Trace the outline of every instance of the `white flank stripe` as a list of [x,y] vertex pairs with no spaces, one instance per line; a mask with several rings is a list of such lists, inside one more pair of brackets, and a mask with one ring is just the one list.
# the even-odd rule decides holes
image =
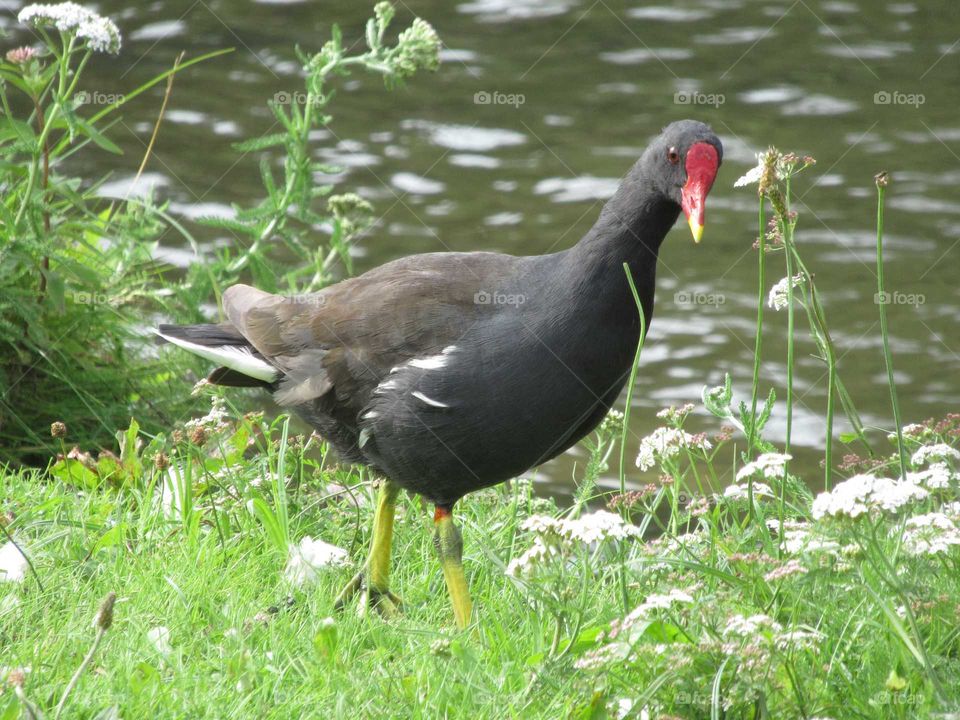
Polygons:
[[428,397],[422,393],[418,391],[411,392],[412,396],[430,406],[440,408],[449,408],[449,405],[443,403],[432,399]]
[[397,381],[393,379],[389,379],[380,383],[375,389],[375,393],[382,394],[387,391],[396,389],[398,385]]
[[445,367],[450,359],[446,357],[456,350],[456,346],[451,345],[443,349],[440,354],[411,360],[408,364],[412,367],[423,369],[439,369]]
[[275,368],[264,361],[254,356],[250,349],[237,346],[228,346],[210,347],[191,342],[155,331],[157,335],[171,343],[202,357],[253,378],[267,382],[272,382],[276,380],[279,374]]

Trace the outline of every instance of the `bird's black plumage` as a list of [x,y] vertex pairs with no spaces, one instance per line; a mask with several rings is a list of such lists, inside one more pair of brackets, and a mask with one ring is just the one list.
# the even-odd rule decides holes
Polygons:
[[[657,257],[662,240],[681,212],[681,192],[687,180],[686,151],[700,142],[716,149],[715,171],[723,152],[719,141],[706,124],[683,120],[664,129],[629,172],[591,230],[572,248],[544,256],[515,256],[485,252],[424,254],[403,258],[309,296],[279,297],[239,284],[224,293],[225,326],[160,327],[166,337],[202,345],[240,346],[255,361],[275,369],[276,376],[250,380],[270,388],[278,402],[295,410],[324,436],[347,461],[366,464],[401,486],[447,508],[468,492],[509,479],[559,454],[594,429],[615,401],[625,383],[640,331],[637,311],[622,267],[626,261],[636,283],[647,322],[652,318]],[[227,366],[210,377],[225,384],[241,384],[243,374]]]

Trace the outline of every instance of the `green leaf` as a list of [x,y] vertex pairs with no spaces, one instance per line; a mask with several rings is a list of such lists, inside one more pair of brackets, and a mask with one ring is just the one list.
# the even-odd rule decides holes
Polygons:
[[121,720],[120,710],[118,705],[112,705],[103,709],[94,716],[92,720]]
[[315,636],[313,641],[314,647],[321,656],[325,659],[332,659],[335,655],[338,641],[336,624],[331,623],[325,624],[321,621],[319,630]]
[[109,152],[118,155],[123,155],[123,150],[104,135],[92,124],[83,119],[78,116],[74,116],[76,124],[84,135],[90,138],[96,145]]
[[277,516],[274,512],[263,499],[258,497],[253,499],[251,503],[254,514],[260,522],[263,527],[268,540],[273,545],[281,551],[286,552],[286,537],[282,530],[280,522]]
[[896,692],[904,690],[907,686],[907,680],[897,673],[896,669],[891,669],[891,670],[885,682],[886,689]]
[[710,388],[704,387],[702,393],[702,399],[705,406],[711,413],[718,417],[723,418],[731,417],[732,413],[730,408],[730,404],[732,400],[732,382],[731,377],[728,372],[725,376],[724,386],[720,387]]
[[122,545],[124,540],[126,527],[125,523],[119,523],[111,528],[101,535],[90,551],[91,557],[101,550],[117,546]]
[[239,152],[254,152],[267,149],[273,147],[284,145],[288,138],[287,133],[275,133],[231,144],[233,149]]
[[123,468],[116,456],[111,453],[101,453],[97,460],[97,471],[101,479],[105,481],[111,482],[119,486],[123,484],[124,476]]
[[[607,626],[592,626],[579,633],[568,650],[566,650],[571,641],[569,638],[562,640],[560,644],[564,651],[572,655],[580,655],[587,651],[597,647],[597,638],[604,632],[610,628]],[[546,657],[546,653],[542,652],[528,656],[525,661],[526,665],[531,666],[540,665]]]
[[120,459],[127,481],[132,482],[138,481],[142,473],[142,464],[138,455],[137,442],[137,437],[139,433],[139,425],[135,419],[131,418],[130,425],[126,431],[116,433],[120,448]]
[[[6,705],[0,711],[0,720],[18,720],[21,716],[21,705],[19,700],[13,692],[5,693],[8,698]],[[0,694],[0,700],[2,700],[4,696]]]
[[65,458],[58,461],[49,470],[51,476],[60,481],[78,487],[88,489],[96,489],[99,484],[99,476],[78,460],[71,458]]
[[152,686],[160,683],[161,679],[159,672],[152,666],[145,662],[139,662],[134,667],[129,679],[130,687],[134,696],[139,695]]

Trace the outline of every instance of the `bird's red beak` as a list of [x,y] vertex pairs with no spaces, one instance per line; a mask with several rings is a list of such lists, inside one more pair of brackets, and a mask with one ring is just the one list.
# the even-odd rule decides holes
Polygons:
[[714,182],[718,170],[719,162],[717,150],[712,144],[705,142],[697,142],[691,146],[687,152],[685,166],[688,180],[682,189],[681,198],[681,207],[688,221],[695,243],[699,243],[702,237],[705,220],[705,199]]

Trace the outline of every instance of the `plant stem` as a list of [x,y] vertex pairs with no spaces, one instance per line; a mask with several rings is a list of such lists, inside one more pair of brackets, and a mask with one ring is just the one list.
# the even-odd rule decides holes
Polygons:
[[[623,423],[621,431],[619,462],[619,483],[621,496],[626,494],[625,464],[626,443],[634,389],[646,333],[646,320],[641,301],[628,264],[624,261],[623,266],[629,286],[637,308],[639,321],[639,338],[627,386]],[[619,580],[622,604],[625,613],[629,607],[629,595],[625,560],[621,554],[619,573]],[[625,520],[629,512],[624,504],[621,510]]]
[[[754,445],[756,438],[757,412],[762,345],[762,333],[764,309],[765,275],[765,230],[764,197],[760,194],[758,212],[758,290],[756,332],[751,397],[751,421],[748,437],[747,451],[749,458],[753,457]],[[752,521],[754,516],[753,479],[752,474],[748,480],[748,520]]]
[[[793,224],[790,218],[790,180],[789,175],[785,181],[784,198],[785,213],[779,220],[785,249],[787,281],[787,344],[786,433],[784,454],[789,457],[791,448],[792,422],[793,416],[794,328],[793,245]],[[785,514],[785,498],[789,464],[789,459],[784,462],[783,482],[781,484],[778,502],[778,518],[779,524],[778,537],[783,537]],[[783,553],[782,543],[778,547],[778,555]]]
[[68,698],[78,683],[80,678],[92,660],[106,632],[105,627],[98,627],[97,632],[92,645],[78,668],[70,680],[55,710],[54,720],[58,720],[62,713],[66,705]]
[[646,321],[639,295],[627,263],[623,263],[624,270],[639,314],[639,339],[627,386],[627,392],[625,404],[623,426],[621,432],[621,442],[619,460],[619,482],[621,495],[626,493],[625,480],[625,464],[626,438],[628,429],[634,388],[638,371],[640,358],[645,339],[646,329]]
[[907,473],[907,465],[905,448],[903,440],[901,418],[894,376],[893,362],[889,344],[889,337],[886,313],[886,297],[884,289],[884,269],[882,249],[884,196],[888,177],[886,173],[881,173],[876,176],[876,184],[878,193],[877,214],[877,243],[876,247],[877,269],[877,299],[884,356],[896,435],[901,477],[905,480]]

